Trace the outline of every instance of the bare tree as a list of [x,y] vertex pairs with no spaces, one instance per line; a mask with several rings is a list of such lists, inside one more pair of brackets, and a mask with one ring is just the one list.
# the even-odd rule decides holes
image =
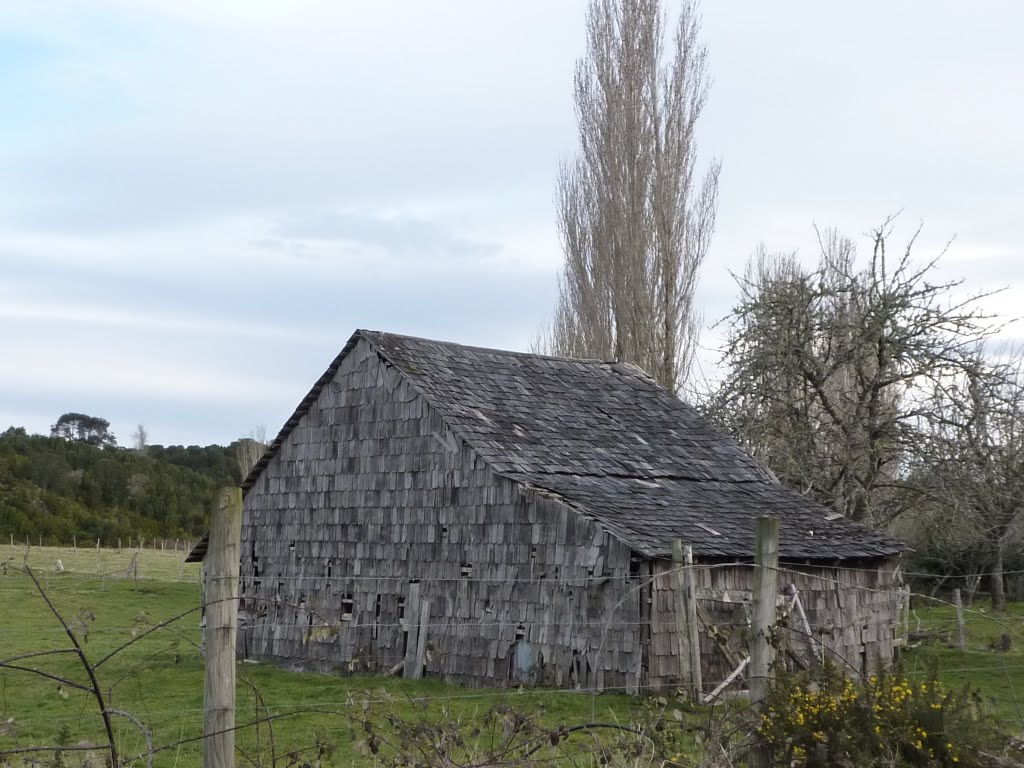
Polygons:
[[1019,350],[986,357],[980,349],[960,375],[934,384],[927,438],[922,442],[918,467],[920,485],[926,490],[931,501],[917,527],[925,541],[932,545],[928,553],[954,551],[977,573],[989,572],[993,610],[1005,611],[1004,575],[1005,561],[1012,548],[1019,547],[1024,519],[1024,358]]
[[907,468],[930,411],[924,396],[931,385],[958,374],[970,362],[971,350],[989,331],[975,298],[957,299],[959,283],[935,280],[937,257],[920,265],[910,256],[916,235],[894,259],[887,251],[891,220],[872,233],[872,252],[860,268],[853,242],[833,232],[820,233],[820,260],[816,270],[801,269],[791,257],[762,255],[741,283],[742,298],[729,317],[724,360],[729,372],[710,410],[784,481],[857,521],[884,526],[904,511],[912,497],[905,494]]
[[235,457],[242,479],[245,479],[264,454],[268,446],[265,426],[261,425],[251,431],[248,436],[240,438],[235,444]]
[[687,379],[692,361],[700,322],[692,300],[699,268],[707,253],[716,216],[719,164],[714,161],[702,179],[697,179],[695,127],[706,103],[709,85],[706,48],[699,42],[700,18],[695,2],[683,2],[669,55],[665,52],[665,21],[658,0],[592,0],[587,17],[587,51],[576,67],[575,98],[580,144],[577,157],[561,166],[557,185],[558,221],[566,261],[559,282],[559,298],[551,328],[537,348],[554,354],[632,362],[674,392]]
[[148,433],[143,423],[139,423],[132,437],[134,449],[141,454],[145,453],[148,443]]

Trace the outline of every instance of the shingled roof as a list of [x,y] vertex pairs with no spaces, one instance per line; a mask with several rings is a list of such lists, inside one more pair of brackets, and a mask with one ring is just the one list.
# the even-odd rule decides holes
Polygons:
[[561,358],[465,346],[360,329],[307,395],[242,487],[248,490],[359,339],[367,340],[380,356],[403,374],[456,432],[498,473],[524,484],[558,496],[639,552],[650,557],[668,556],[673,538],[682,538],[702,558],[749,557],[753,551],[754,520],[761,514],[780,517],[780,550],[786,559],[824,561],[879,558],[904,550],[902,543],[831,514],[828,509],[780,485],[731,438],[715,428],[710,421],[629,364]]

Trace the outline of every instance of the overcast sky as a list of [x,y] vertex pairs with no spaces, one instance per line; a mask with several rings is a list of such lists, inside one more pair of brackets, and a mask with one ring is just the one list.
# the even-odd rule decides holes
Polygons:
[[[361,327],[523,350],[552,309],[560,258],[552,202],[556,165],[575,148],[571,72],[583,48],[585,0],[493,2],[298,0],[35,0],[0,5],[0,430],[10,423],[43,432],[66,410],[107,417],[124,445],[139,421],[160,444],[227,442],[261,424],[273,434],[354,330]],[[704,32],[715,82],[699,139],[703,157],[723,160],[718,230],[701,278],[700,299],[709,322],[726,313],[736,293],[731,278],[759,242],[814,258],[814,224],[860,236],[899,209],[898,240],[925,224],[918,252],[924,259],[955,237],[943,269],[977,289],[1009,286],[989,307],[1012,316],[1024,308],[1024,3],[875,0],[843,3],[718,0],[704,3]],[[701,358],[710,367],[717,337],[710,333]]]

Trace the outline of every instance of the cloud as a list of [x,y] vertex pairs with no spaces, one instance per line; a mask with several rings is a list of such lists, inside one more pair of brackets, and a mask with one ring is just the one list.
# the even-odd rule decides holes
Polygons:
[[157,313],[86,304],[69,304],[42,299],[25,300],[6,295],[0,289],[0,319],[27,322],[38,328],[44,325],[72,325],[76,327],[89,326],[96,329],[129,329],[146,333],[159,332],[173,334],[188,333],[199,335],[245,336],[294,342],[308,339],[308,332],[252,322],[242,322],[216,317],[197,317],[184,314]]
[[380,212],[349,210],[322,210],[314,213],[292,216],[273,226],[270,234],[261,244],[278,250],[291,251],[309,258],[320,247],[338,246],[342,251],[356,255],[369,253],[378,258],[382,256],[397,260],[413,259],[430,260],[434,267],[440,262],[491,259],[501,251],[500,243],[480,241],[460,235],[438,222],[397,212]]
[[[176,12],[173,4],[97,3],[90,17],[85,3],[56,32],[43,32],[39,20],[22,24],[33,34],[57,37],[54,61],[67,59],[74,67],[47,66],[34,103],[72,105],[64,119],[48,119],[42,142],[27,139],[40,128],[14,113],[0,130],[20,136],[18,151],[0,152],[0,168],[11,186],[0,190],[2,216],[11,226],[56,232],[104,233],[166,227],[252,214],[274,217],[288,211],[371,204],[404,205],[412,201],[456,195],[486,197],[518,185],[533,185],[548,199],[552,170],[571,135],[571,50],[553,45],[560,32],[579,28],[574,11],[533,2],[532,11],[447,3],[426,6],[307,3],[293,9],[290,4],[266,4],[266,9],[232,15],[197,7]],[[540,62],[522,59],[522,39],[548,43],[564,60],[562,80],[553,82]],[[73,120],[87,105],[77,103],[76,92],[99,98],[104,121]],[[120,25],[136,31],[145,44],[133,43],[133,35],[110,32]],[[447,19],[452,22],[442,39],[431,31]],[[84,68],[93,74],[87,82],[76,82],[74,72]],[[512,57],[521,61],[514,71],[505,65]]]

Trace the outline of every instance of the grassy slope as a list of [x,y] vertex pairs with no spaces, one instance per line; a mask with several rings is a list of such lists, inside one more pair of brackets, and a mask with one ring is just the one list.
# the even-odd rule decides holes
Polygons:
[[[595,699],[567,692],[478,691],[446,686],[438,682],[350,678],[294,674],[263,665],[244,664],[239,666],[238,723],[251,719],[257,710],[248,682],[256,685],[274,713],[321,711],[275,722],[274,731],[278,753],[309,746],[320,736],[337,745],[336,765],[351,765],[365,762],[354,747],[363,734],[349,726],[347,714],[363,717],[363,701],[393,700],[371,709],[380,715],[388,709],[408,718],[418,717],[422,708],[414,703],[423,696],[429,700],[428,714],[436,719],[446,706],[454,718],[477,721],[491,706],[503,702],[532,713],[551,726],[594,719],[627,723],[634,715],[634,702],[626,696],[602,696]],[[84,647],[94,661],[150,625],[191,609],[200,602],[196,583],[176,582],[181,554],[141,553],[141,571],[166,580],[132,580],[96,577],[96,552],[31,550],[31,562],[48,569],[37,572],[49,596],[69,621],[87,610],[94,614]],[[102,688],[113,691],[112,706],[133,713],[152,728],[156,745],[200,735],[202,726],[203,666],[198,650],[198,613],[177,622],[174,632],[162,630],[130,647],[99,669]],[[14,717],[18,745],[53,744],[65,725],[71,742],[103,740],[95,703],[77,690],[59,690],[58,684],[24,672],[2,671],[0,675],[0,721]],[[0,629],[0,659],[20,653],[68,647],[66,637],[27,577],[11,569],[0,577],[0,603],[4,608]],[[28,663],[80,682],[85,676],[71,656],[47,656]],[[191,766],[200,764],[200,745],[195,742],[158,755],[157,765]],[[136,728],[119,719],[118,736],[124,754],[139,754],[146,747]],[[250,754],[256,749],[256,729],[248,729],[239,735],[238,745]],[[127,566],[127,552],[102,552],[109,569]],[[51,566],[58,556],[69,573],[55,574]],[[0,752],[16,745],[12,739],[0,735]],[[182,577],[195,579],[195,566],[189,566]],[[11,555],[9,547],[0,549],[0,563]],[[268,731],[264,725],[259,735],[265,749]],[[25,552],[17,550],[18,564]],[[69,572],[79,566],[84,572]]]

